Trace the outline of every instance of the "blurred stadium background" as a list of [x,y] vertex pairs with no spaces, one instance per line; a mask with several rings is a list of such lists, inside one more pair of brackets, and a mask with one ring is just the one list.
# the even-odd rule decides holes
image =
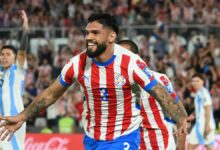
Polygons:
[[[94,12],[104,12],[116,15],[121,28],[119,38],[117,39],[132,39],[138,44],[142,58],[147,61],[151,59],[151,67],[155,70],[161,72],[166,73],[173,83],[177,93],[189,114],[194,110],[193,105],[193,101],[194,91],[190,84],[190,79],[193,73],[197,71],[201,72],[204,76],[206,80],[205,85],[210,91],[212,96],[215,119],[217,128],[215,133],[219,139],[216,143],[220,144],[220,137],[216,134],[220,134],[220,29],[220,0],[9,0],[0,0],[0,47],[5,44],[12,44],[18,47],[21,34],[21,20],[18,16],[18,9],[24,9],[29,16],[30,34],[28,49],[28,70],[26,78],[24,97],[24,103],[26,107],[35,96],[48,86],[59,74],[62,67],[69,58],[77,54],[85,48],[84,34],[83,30],[85,27],[88,16]],[[65,141],[65,139],[76,139],[76,144],[82,143],[82,137],[83,131],[81,123],[81,113],[83,109],[83,99],[82,94],[78,92],[79,86],[76,84],[69,89],[57,102],[44,112],[42,112],[35,118],[27,122],[27,149],[33,148],[38,149],[37,143],[46,138],[45,143],[40,149],[42,149],[54,142],[59,146],[67,146],[69,141]],[[46,143],[56,136],[61,139],[53,139],[50,144]],[[41,133],[54,133],[45,135]],[[81,149],[76,147],[73,149]],[[75,144],[71,143],[72,147]]]

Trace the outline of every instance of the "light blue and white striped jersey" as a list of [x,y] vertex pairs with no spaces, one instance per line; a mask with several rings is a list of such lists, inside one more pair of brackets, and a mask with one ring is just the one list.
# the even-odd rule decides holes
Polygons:
[[[196,124],[200,124],[198,125],[203,126],[205,125],[205,109],[204,107],[208,105],[211,105],[212,107],[212,100],[209,92],[206,88],[202,87],[204,88],[199,89],[196,93],[194,104],[195,104],[196,118]],[[209,110],[211,111],[210,114],[211,114],[210,125],[211,129],[215,129],[215,123],[213,113],[213,109]]]
[[[16,64],[12,64],[10,68],[6,70],[3,71],[2,67],[0,66],[1,73],[0,74],[0,102],[0,115],[5,116],[14,116],[16,115],[24,109],[23,99],[24,85],[25,76],[27,68],[27,63],[26,60],[24,64],[21,68],[18,64],[18,61]],[[26,124],[24,124],[13,136],[10,142],[4,141],[1,144],[3,150],[23,150],[24,148],[25,132]]]

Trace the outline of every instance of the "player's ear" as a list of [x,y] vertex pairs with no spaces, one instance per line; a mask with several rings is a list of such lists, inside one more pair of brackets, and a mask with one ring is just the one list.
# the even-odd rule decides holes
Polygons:
[[117,35],[115,32],[111,32],[109,36],[109,42],[111,43],[115,42]]

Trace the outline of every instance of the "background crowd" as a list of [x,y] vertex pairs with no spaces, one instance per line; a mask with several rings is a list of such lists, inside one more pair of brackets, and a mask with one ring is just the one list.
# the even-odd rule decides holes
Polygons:
[[[144,60],[150,62],[150,67],[159,72],[166,73],[174,85],[175,90],[182,101],[186,109],[189,114],[194,111],[194,106],[193,101],[195,92],[190,83],[191,77],[195,72],[199,72],[203,74],[206,80],[205,85],[209,90],[212,96],[214,113],[217,126],[220,122],[220,33],[220,0],[118,0],[27,0],[0,0],[0,46],[10,43],[15,45],[19,45],[18,40],[20,36],[20,29],[14,28],[20,25],[22,20],[17,17],[19,8],[25,9],[29,17],[30,30],[29,37],[29,46],[27,59],[28,63],[28,69],[26,78],[24,99],[25,107],[29,104],[35,96],[39,94],[44,89],[58,76],[64,64],[73,56],[77,54],[85,48],[84,34],[83,30],[85,27],[88,16],[95,12],[105,12],[116,16],[121,27],[119,39],[131,39],[137,43],[139,47],[139,53]],[[83,96],[79,91],[79,85],[75,84],[53,105],[33,119],[28,121],[28,126],[27,130],[30,132],[38,132],[43,128],[49,128],[51,132],[69,133],[82,131],[81,126],[81,114],[83,110]],[[66,39],[66,44],[62,44],[57,47],[54,38],[62,38]],[[62,130],[66,124],[71,130]],[[219,125],[216,132],[220,129]],[[37,39],[32,42],[33,39]]]

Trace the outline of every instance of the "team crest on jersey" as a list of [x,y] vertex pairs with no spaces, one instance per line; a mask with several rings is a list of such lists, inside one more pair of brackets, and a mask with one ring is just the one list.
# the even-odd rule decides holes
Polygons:
[[114,74],[115,82],[114,80],[115,85],[120,87],[121,86],[125,85],[126,81],[126,79],[121,75],[117,73]]

